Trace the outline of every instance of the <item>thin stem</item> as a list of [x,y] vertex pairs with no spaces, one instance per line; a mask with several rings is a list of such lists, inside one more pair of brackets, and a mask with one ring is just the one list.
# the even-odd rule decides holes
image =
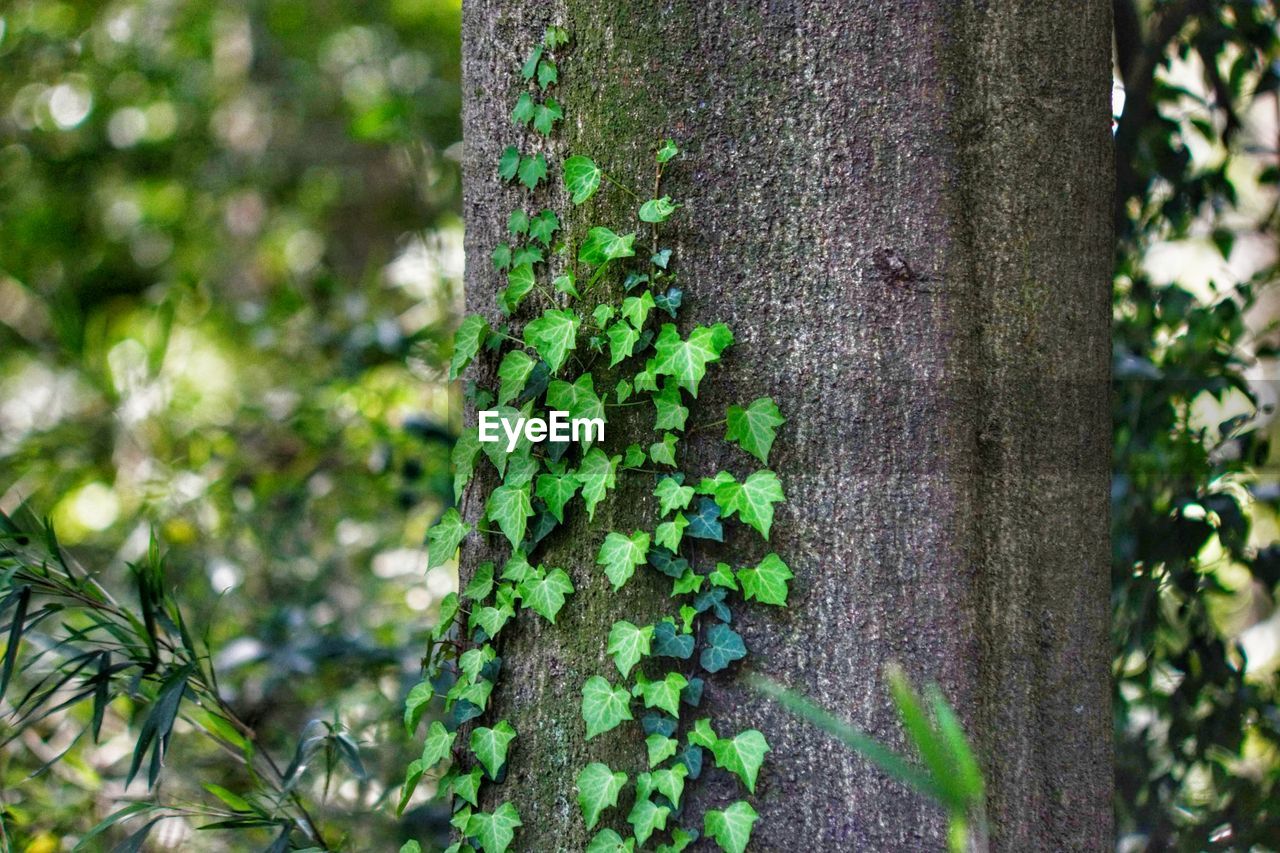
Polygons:
[[622,184],[607,173],[602,170],[601,173],[608,181],[629,195],[637,202],[641,201],[640,198],[634,191]]

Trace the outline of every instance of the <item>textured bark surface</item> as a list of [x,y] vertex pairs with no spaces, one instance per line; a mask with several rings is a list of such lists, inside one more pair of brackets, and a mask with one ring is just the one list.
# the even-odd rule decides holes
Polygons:
[[[978,740],[989,785],[994,850],[1110,850],[1111,766],[1108,649],[1108,406],[1111,143],[1109,4],[926,0],[883,2],[557,0],[543,4],[469,0],[464,4],[467,308],[490,314],[500,281],[486,259],[523,194],[499,184],[494,169],[501,149],[521,138],[508,117],[523,56],[547,23],[562,23],[575,37],[556,93],[568,117],[549,153],[558,161],[569,149],[640,185],[651,179],[651,146],[669,134],[685,149],[663,190],[688,203],[669,231],[686,294],[681,323],[726,321],[738,337],[725,362],[710,372],[690,423],[719,420],[726,405],[772,394],[788,418],[770,459],[788,491],[770,544],[796,571],[790,611],[752,606],[734,616],[751,652],[750,664],[895,745],[902,742],[881,678],[885,662],[899,661],[915,679],[938,681]],[[554,627],[525,617],[503,639],[504,670],[493,702],[520,732],[507,781],[488,796],[515,801],[522,815],[521,851],[581,850],[588,838],[574,799],[573,776],[592,759],[634,772],[644,752],[637,726],[585,743],[577,704],[584,679],[612,670],[603,648],[611,621],[661,615],[667,586],[644,570],[616,597],[593,562],[604,532],[655,524],[650,478],[636,476],[610,497],[589,532],[581,516],[555,535],[542,561],[568,569],[579,589]],[[706,697],[722,731],[759,727],[774,746],[752,801],[760,813],[753,850],[941,850],[945,825],[936,808],[722,674],[711,678]],[[695,476],[725,467],[741,476],[758,466],[707,430],[690,437],[686,468]],[[627,226],[627,198],[607,190],[569,215],[570,234],[592,224]],[[737,797],[737,783],[714,770],[693,786],[692,815]],[[728,551],[736,565],[763,554],[753,533],[738,530]],[[643,433],[611,419],[609,444],[621,447]],[[474,536],[463,550],[466,568],[492,555]],[[630,794],[605,822],[622,830]],[[474,489],[464,509],[472,519],[481,509]],[[556,185],[537,204],[564,201]],[[472,374],[491,378],[492,360]]]

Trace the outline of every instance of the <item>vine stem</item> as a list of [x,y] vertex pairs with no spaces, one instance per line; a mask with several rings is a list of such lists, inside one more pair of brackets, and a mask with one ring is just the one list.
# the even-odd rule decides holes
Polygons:
[[641,201],[640,197],[632,190],[615,179],[606,172],[601,169],[601,174],[612,184],[625,192],[635,201]]
[[722,419],[717,421],[696,425],[684,431],[686,435],[702,430],[724,425],[727,423],[727,419]]

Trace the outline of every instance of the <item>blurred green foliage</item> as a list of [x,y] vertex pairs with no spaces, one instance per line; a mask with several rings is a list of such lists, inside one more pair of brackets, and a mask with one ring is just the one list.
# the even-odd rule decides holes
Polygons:
[[[458,0],[255,0],[219,4],[165,0],[92,3],[16,0],[0,7],[0,508],[12,516],[22,504],[52,518],[62,539],[107,587],[134,601],[127,563],[144,558],[152,529],[165,552],[164,584],[209,646],[222,694],[282,765],[288,764],[310,719],[338,720],[363,749],[367,780],[313,773],[301,783],[321,825],[340,825],[347,849],[388,849],[410,833],[384,808],[412,755],[397,718],[437,602],[455,579],[440,568],[423,580],[422,533],[451,499],[448,463],[454,406],[440,366],[461,288],[459,14]],[[123,698],[111,704],[98,746],[85,737],[34,782],[26,777],[71,744],[88,720],[89,707],[71,709],[19,734],[0,703],[0,806],[12,849],[57,850],[132,798],[148,797],[143,783],[123,784],[145,708]],[[178,724],[154,797],[161,803],[217,802],[198,783],[242,790],[250,780],[192,727]],[[188,849],[223,849],[242,843],[227,833],[193,833],[197,820],[173,819],[154,828],[151,842]],[[119,841],[144,822],[136,819],[107,833]]]

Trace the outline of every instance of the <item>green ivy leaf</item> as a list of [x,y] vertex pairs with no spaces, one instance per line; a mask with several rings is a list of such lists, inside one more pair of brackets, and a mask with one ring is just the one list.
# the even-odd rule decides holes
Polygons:
[[424,769],[430,769],[450,755],[456,736],[456,732],[448,732],[440,721],[436,720],[430,724],[424,744],[421,759]]
[[547,161],[544,155],[540,153],[534,156],[526,156],[521,158],[517,174],[519,180],[527,189],[532,190],[536,187],[538,183],[546,178],[548,171]]
[[494,563],[487,561],[477,566],[470,581],[462,593],[463,597],[477,602],[486,599],[491,594],[494,584]]
[[534,245],[526,245],[520,247],[512,253],[512,266],[519,266],[523,264],[527,264],[531,266],[544,261],[542,250],[538,247]]
[[569,34],[564,28],[556,26],[548,26],[544,33],[544,45],[549,49],[553,50],[568,43],[569,39]]
[[671,521],[660,523],[654,531],[654,542],[658,545],[667,548],[673,552],[677,551],[683,538],[684,529],[690,524],[683,513],[677,513]]
[[527,233],[530,221],[528,215],[524,210],[516,209],[509,214],[507,227],[509,232],[514,236]]
[[496,779],[502,767],[506,762],[510,744],[517,736],[516,731],[505,719],[497,723],[493,728],[479,727],[472,732],[470,739],[470,748],[491,779]]
[[545,209],[530,221],[528,232],[530,237],[541,242],[545,247],[549,245],[555,233],[560,227],[560,222],[554,211]]
[[[496,650],[490,645],[486,643],[482,647],[469,649],[460,656],[458,664],[459,669],[470,681],[476,681],[485,667],[496,658]],[[492,563],[487,564],[492,568]]]
[[694,495],[694,491],[692,487],[682,485],[675,477],[664,476],[658,483],[653,494],[660,500],[660,515],[664,516],[676,510],[682,510],[688,506]]
[[508,604],[496,606],[484,606],[473,609],[470,618],[470,624],[472,628],[479,626],[489,638],[493,638],[497,636],[505,625],[514,615],[514,608]]
[[757,813],[746,801],[738,801],[724,810],[709,810],[704,817],[704,829],[708,836],[715,839],[725,853],[744,853],[751,836],[753,826],[758,817]]
[[731,406],[727,409],[725,441],[735,441],[747,452],[759,459],[762,463],[767,464],[769,452],[774,441],[777,428],[786,422],[772,398],[762,397],[755,400],[746,408]]
[[633,245],[636,233],[620,235],[603,226],[597,226],[590,229],[579,249],[578,260],[588,265],[597,266],[613,260],[635,256]]
[[533,515],[529,489],[527,485],[518,488],[503,485],[494,489],[486,503],[486,513],[488,518],[496,522],[513,547],[518,547],[525,534],[528,517]]
[[774,472],[766,469],[752,473],[742,484],[729,484],[719,487],[716,492],[716,500],[727,519],[737,512],[742,521],[755,529],[768,541],[773,515],[773,504],[785,501],[783,490]]
[[693,396],[698,397],[698,385],[706,374],[708,364],[720,360],[720,356],[733,342],[733,334],[724,323],[716,323],[713,327],[699,326],[690,332],[687,340],[682,339],[674,324],[665,323],[658,335],[654,368],[659,375],[674,376],[677,382]]
[[474,807],[478,807],[478,795],[482,777],[482,769],[477,767],[465,774],[460,774],[451,781],[450,788],[451,793]]
[[557,82],[558,78],[558,72],[555,63],[549,59],[544,58],[538,63],[536,74],[539,87],[544,90],[550,85]]
[[652,787],[669,800],[673,806],[678,807],[681,799],[685,781],[689,773],[688,768],[682,764],[676,764],[674,767],[654,770],[650,773]]
[[707,748],[711,748],[719,738],[713,729],[709,718],[701,718],[695,722],[693,729],[689,733],[687,739],[690,744]]
[[681,673],[671,672],[660,680],[651,681],[644,679],[642,674],[638,674],[638,682],[633,691],[643,699],[646,708],[658,708],[675,717],[679,717],[679,705],[680,693],[688,685],[688,680]]
[[770,553],[754,568],[740,569],[737,574],[742,586],[744,597],[749,600],[753,599],[765,604],[780,606],[787,606],[788,582],[794,577],[789,568],[776,553]]
[[662,144],[659,148],[656,155],[656,162],[660,164],[664,164],[672,159],[677,155],[679,150],[673,140],[668,138]]
[[474,471],[475,461],[481,450],[481,444],[478,439],[478,434],[476,428],[464,428],[455,443],[451,455],[451,464],[454,470],[453,483],[455,501],[461,501],[463,492]]
[[581,493],[588,513],[589,520],[593,519],[595,507],[604,497],[608,489],[613,488],[616,483],[616,473],[618,465],[621,460],[621,454],[610,457],[594,446],[585,454],[576,474],[582,483]]
[[558,613],[565,603],[566,596],[574,592],[574,587],[568,575],[562,569],[553,568],[544,575],[528,579],[518,585],[518,592],[523,602],[541,616],[554,624]]
[[661,621],[655,626],[653,652],[655,656],[671,657],[684,660],[690,657],[694,649],[694,637],[688,633],[679,634],[674,623],[669,618]]
[[396,811],[397,817],[403,812],[421,780],[427,769],[420,759],[415,759],[407,765],[405,778],[400,799]]
[[457,379],[475,357],[489,330],[488,324],[484,317],[477,314],[469,314],[461,323],[454,335],[454,347],[448,374],[450,380]]
[[631,383],[624,379],[619,381],[615,387],[615,398],[617,403],[621,403],[625,402],[632,396],[633,390]]
[[[701,588],[704,581],[704,577],[696,573],[691,568],[686,570],[682,576],[673,583],[673,590],[672,595],[675,596],[698,592]],[[678,516],[679,519],[684,516]]]
[[624,841],[618,833],[611,829],[603,829],[593,837],[584,853],[633,853],[636,839],[629,837]]
[[501,575],[502,580],[517,584],[535,576],[536,572],[529,562],[526,555],[516,548],[503,567]]
[[641,220],[647,223],[661,223],[666,221],[675,211],[680,206],[673,203],[670,196],[665,196],[647,201],[640,207],[638,215]]
[[428,532],[426,537],[428,553],[428,569],[444,564],[454,556],[460,544],[471,530],[471,526],[463,521],[457,509],[451,507]]
[[501,243],[491,252],[491,261],[495,270],[500,271],[508,269],[511,264],[511,249],[510,245],[506,243]]
[[498,169],[499,174],[503,181],[511,181],[517,174],[520,162],[520,155],[518,149],[514,146],[508,146],[503,152],[500,157]]
[[704,670],[713,673],[725,669],[734,661],[746,657],[746,648],[739,634],[723,623],[716,623],[706,633],[706,646],[701,653],[699,660]]
[[650,291],[646,290],[639,296],[629,296],[624,298],[620,309],[621,315],[625,318],[637,329],[641,329],[644,325],[648,315],[655,306],[655,302]]
[[638,627],[627,620],[614,622],[608,636],[606,652],[612,657],[617,668],[624,679],[628,677],[633,667],[643,658],[649,655],[654,628],[650,626]]
[[507,275],[507,286],[498,293],[497,302],[504,314],[511,316],[536,285],[536,281],[532,266],[528,263],[520,263],[512,268]]
[[614,688],[608,681],[599,676],[593,676],[583,685],[581,713],[586,724],[587,740],[614,728],[624,721],[633,719],[630,709],[630,697],[627,690],[623,687]]
[[758,772],[770,747],[762,733],[754,729],[749,729],[730,739],[718,739],[711,747],[717,766],[735,774],[743,781],[750,793],[754,793]]
[[581,485],[580,479],[574,473],[550,473],[537,476],[535,494],[547,504],[548,509],[558,522],[564,523],[563,508],[576,493]]
[[623,466],[627,468],[634,468],[641,467],[645,464],[647,457],[643,449],[637,444],[632,444],[627,447]]
[[650,445],[649,452],[650,459],[657,464],[676,467],[675,448],[678,439],[674,433],[664,433],[661,440]]
[[615,366],[633,353],[635,345],[640,340],[640,333],[628,324],[622,321],[615,323],[606,330],[606,335],[609,341],[611,358],[609,367]]
[[525,385],[537,362],[531,357],[521,350],[511,350],[503,358],[499,366],[497,373],[500,383],[497,400],[500,407],[519,397]]
[[596,326],[603,329],[616,313],[616,309],[613,305],[606,303],[600,303],[593,311],[592,316]]
[[708,580],[713,586],[717,586],[736,591],[738,589],[738,585],[731,567],[727,564],[722,562],[717,564],[715,568],[708,576]]
[[576,286],[576,280],[572,270],[566,270],[565,272],[555,277],[552,282],[552,286],[556,291],[567,294],[575,298],[581,298]]
[[651,398],[656,410],[655,430],[684,430],[689,410],[683,403],[679,386],[675,380],[668,378],[664,383],[660,392],[654,394]]
[[604,566],[606,575],[610,580],[615,591],[621,588],[634,573],[635,567],[645,562],[650,542],[649,532],[635,531],[629,536],[616,532],[610,532],[603,542],[597,557],[597,564]]
[[511,803],[505,802],[491,814],[477,812],[471,815],[466,825],[465,835],[477,840],[485,853],[505,853],[514,839],[514,830],[523,825],[518,812]]
[[534,131],[548,137],[552,132],[555,122],[563,119],[563,110],[553,97],[548,97],[544,103],[538,105],[535,109],[532,117]]
[[566,310],[548,309],[538,318],[527,324],[523,332],[524,342],[538,352],[542,359],[547,362],[552,374],[557,373],[569,354],[576,347],[576,336],[581,321],[573,312]]
[[572,383],[554,379],[549,385],[546,396],[548,408],[554,410],[561,410],[569,412],[571,418],[605,419],[605,409],[602,401],[595,392],[592,373],[585,373]]
[[679,745],[677,740],[656,733],[646,737],[646,747],[649,767],[653,768],[672,756],[676,754]]
[[447,633],[458,613],[460,608],[460,601],[456,592],[450,592],[441,600],[438,610],[438,619],[432,633],[434,638],[439,639]]
[[535,75],[538,64],[543,55],[543,45],[538,45],[533,48],[529,57],[523,66],[521,72],[523,79],[527,81],[532,79]]
[[535,112],[535,102],[530,94],[526,93],[522,93],[517,100],[516,104],[512,111],[511,116],[513,122],[522,127],[527,127]]
[[622,772],[614,772],[606,764],[594,762],[583,769],[578,775],[576,781],[578,792],[577,798],[588,830],[594,828],[602,812],[617,805],[618,797],[627,780],[627,775]]
[[637,844],[643,846],[655,831],[665,829],[667,818],[671,810],[665,806],[658,806],[648,799],[637,799],[627,818],[628,823],[632,825]]
[[574,205],[582,204],[596,192],[600,184],[603,173],[590,158],[579,155],[575,155],[568,158],[563,165],[563,178],[566,189],[570,192]]

